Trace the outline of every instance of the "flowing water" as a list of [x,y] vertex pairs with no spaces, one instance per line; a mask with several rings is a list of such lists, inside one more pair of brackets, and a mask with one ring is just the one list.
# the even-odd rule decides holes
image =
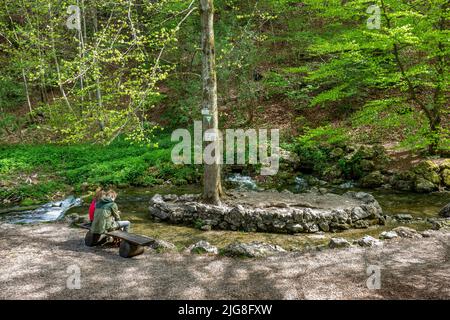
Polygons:
[[[132,221],[132,232],[169,241],[176,244],[180,249],[200,240],[205,240],[219,247],[223,247],[234,241],[248,242],[253,241],[260,241],[278,244],[289,250],[299,250],[327,243],[331,237],[337,235],[330,233],[304,234],[295,235],[214,230],[205,232],[190,226],[172,225],[151,220],[149,216],[148,205],[149,201],[154,194],[172,194],[199,193],[202,189],[198,186],[173,187],[168,186],[153,188],[130,188],[118,190],[119,195],[116,201],[122,214],[122,219]],[[420,194],[378,190],[362,190],[372,193],[380,204],[385,214],[392,215],[402,213],[409,214],[416,218],[436,217],[440,209],[446,204],[450,202],[450,193]],[[341,232],[338,236],[353,239],[366,235],[378,236],[382,231],[391,229],[397,225],[375,226],[366,229],[354,229]],[[236,189],[247,190],[259,189],[255,182],[249,177],[241,176],[233,176],[230,181],[235,184],[242,184]],[[0,216],[0,221],[13,223],[21,219],[21,214],[16,213]],[[89,201],[86,201],[83,206],[70,209],[68,214],[74,213],[87,215]],[[329,191],[343,193],[349,190],[361,191],[348,183],[344,188],[339,186]],[[413,227],[419,230],[429,228],[425,221],[414,223]],[[302,187],[288,185],[287,189],[298,192],[306,188],[302,179]],[[31,220],[29,215],[23,214],[21,222],[41,222],[42,219]]]

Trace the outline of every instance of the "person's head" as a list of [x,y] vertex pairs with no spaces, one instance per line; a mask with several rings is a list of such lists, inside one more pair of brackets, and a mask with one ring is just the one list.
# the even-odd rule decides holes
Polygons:
[[112,189],[108,190],[106,193],[106,197],[110,198],[111,200],[115,201],[115,200],[117,197],[117,193]]
[[96,189],[94,197],[97,202],[99,200],[104,196],[105,192],[103,189],[103,188],[100,187]]

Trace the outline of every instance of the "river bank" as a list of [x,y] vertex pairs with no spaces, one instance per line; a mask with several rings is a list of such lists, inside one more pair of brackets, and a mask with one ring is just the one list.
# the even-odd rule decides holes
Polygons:
[[[124,259],[118,256],[116,248],[88,248],[83,245],[84,230],[67,227],[61,223],[26,225],[0,224],[0,249],[4,258],[0,262],[0,298],[19,299],[225,299],[444,299],[450,298],[450,282],[447,272],[449,268],[449,247],[450,233],[443,231],[435,231],[430,238],[392,240],[381,247],[363,248],[358,247],[301,253],[287,253],[260,259],[235,259],[226,257],[171,253],[157,254],[148,250],[142,255],[132,259]],[[377,290],[367,289],[367,265],[379,265],[381,269],[381,288]],[[67,290],[66,283],[68,277],[67,268],[72,265],[80,266],[81,273],[81,290]]]

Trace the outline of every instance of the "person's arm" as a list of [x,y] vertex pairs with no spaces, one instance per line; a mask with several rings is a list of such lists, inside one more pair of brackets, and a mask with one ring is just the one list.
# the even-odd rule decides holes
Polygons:
[[116,221],[117,221],[121,220],[120,215],[120,210],[119,212],[117,204],[114,203],[111,207],[112,214]]

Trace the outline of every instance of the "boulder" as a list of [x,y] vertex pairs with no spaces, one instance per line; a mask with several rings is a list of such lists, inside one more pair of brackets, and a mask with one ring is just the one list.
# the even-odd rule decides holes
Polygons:
[[176,201],[178,200],[178,196],[173,194],[166,194],[168,195],[163,195],[162,198],[164,201]]
[[438,218],[428,218],[427,221],[429,223],[432,225],[432,229],[434,230],[438,230],[443,228],[450,227],[450,219]]
[[379,240],[372,237],[368,235],[367,235],[362,238],[358,240],[357,241],[358,245],[362,246],[363,247],[369,247],[378,246],[382,245],[382,241]]
[[354,229],[355,228],[360,228],[358,229],[368,228],[370,223],[365,220],[359,220],[357,221],[353,224]]
[[400,171],[402,172],[398,172],[393,175],[390,182],[393,187],[398,190],[405,191],[410,191],[414,189],[414,183],[416,179],[416,175],[414,172],[410,171]]
[[399,237],[397,233],[394,231],[384,231],[380,234],[379,238],[385,240],[387,240],[397,238]]
[[371,213],[365,210],[364,210],[360,207],[354,207],[351,214],[352,221],[357,221],[368,217],[372,214]]
[[397,190],[404,191],[409,191],[413,190],[414,186],[414,181],[413,181],[398,180],[393,183],[392,182],[393,187]]
[[304,229],[302,225],[300,224],[291,224],[287,225],[287,228],[290,232],[295,233],[299,233],[303,231]]
[[214,254],[218,254],[218,248],[209,244],[207,241],[202,240],[198,242],[189,247],[189,251],[192,253],[203,254],[203,253]]
[[450,169],[444,169],[443,171],[442,169],[441,175],[443,184],[447,187],[450,187]]
[[414,168],[414,171],[415,173],[423,175],[428,173],[429,172],[437,172],[439,171],[439,167],[437,164],[430,160],[426,160],[421,162]]
[[209,224],[205,224],[203,225],[199,228],[203,231],[211,231],[212,229],[211,225]]
[[445,170],[446,169],[450,169],[450,159],[445,159],[440,165],[439,167],[441,171]]
[[418,177],[415,182],[415,189],[417,192],[424,193],[428,193],[434,191],[439,188],[434,183],[422,177]]
[[406,238],[421,238],[422,236],[414,229],[402,226],[393,229],[394,233],[395,231],[399,237]]
[[176,250],[176,246],[173,244],[167,241],[163,240],[155,239],[150,245],[151,248],[155,250],[162,251],[172,251]]
[[448,217],[446,218],[450,217],[450,203],[447,204],[447,205],[442,208],[439,212],[439,215],[443,217]]
[[435,163],[432,161],[428,160],[420,162],[414,169],[414,172],[418,175],[427,180],[433,183],[438,185],[440,182],[439,170],[439,166]]
[[156,194],[151,198],[150,202],[150,206],[152,206],[156,204],[163,204],[165,202],[163,198],[160,194]]
[[363,187],[370,188],[374,188],[382,186],[384,183],[385,179],[384,175],[382,175],[380,171],[374,171],[367,175],[361,179],[361,184]]
[[429,238],[433,236],[434,231],[432,230],[426,230],[420,233],[423,236],[421,237],[428,238]]
[[279,253],[286,252],[283,248],[277,245],[269,244],[261,242],[257,242],[245,243],[235,242],[227,246],[224,250],[224,254],[230,256],[237,256],[254,258],[257,257],[262,257]]
[[331,238],[328,246],[330,247],[328,248],[343,248],[350,247],[351,245],[351,243],[345,239],[343,238]]

